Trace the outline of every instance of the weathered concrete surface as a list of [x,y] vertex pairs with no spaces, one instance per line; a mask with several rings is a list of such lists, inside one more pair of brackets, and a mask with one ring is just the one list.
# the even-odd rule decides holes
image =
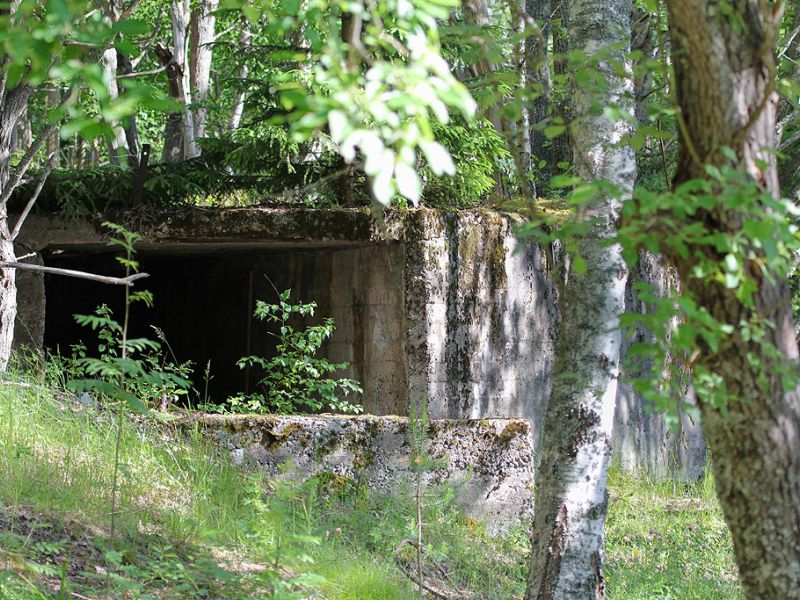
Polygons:
[[[103,215],[82,223],[40,214],[30,217],[22,236],[25,247],[45,251],[45,261],[68,255],[81,256],[104,251],[106,234],[99,224],[107,218],[142,232],[140,257],[145,265],[171,260],[175,266],[147,280],[165,309],[164,321],[177,320],[189,347],[218,355],[211,363],[218,373],[212,384],[232,389],[228,392],[251,391],[257,376],[238,371],[234,361],[245,354],[268,354],[274,346],[262,324],[251,320],[253,300],[274,298],[275,289],[293,288],[293,298],[319,303],[318,316],[333,316],[337,329],[324,351],[332,362],[350,361],[346,375],[364,383],[364,409],[373,414],[405,414],[409,402],[426,398],[433,418],[524,417],[530,419],[536,448],[554,369],[554,346],[558,325],[558,298],[540,246],[516,240],[513,229],[518,217],[486,210],[456,211],[386,209],[379,220],[367,209],[187,208],[155,209],[149,206],[142,214],[132,211]],[[652,414],[622,381],[619,390],[615,439],[616,459],[626,467],[660,477],[676,471],[682,479],[700,474],[706,457],[700,428],[684,417],[681,433],[670,433],[660,415]],[[21,305],[41,311],[41,299],[34,286],[21,293]],[[641,277],[650,277],[666,290],[665,272],[643,262]],[[186,272],[188,258],[203,263]],[[628,309],[642,310],[629,296]],[[207,360],[199,356],[196,361],[202,370]],[[198,333],[197,322],[207,323]],[[37,322],[34,313],[25,322]],[[208,329],[207,339],[197,338]]]
[[[44,282],[44,277],[41,273],[23,270],[19,270],[16,275],[16,281],[18,297],[18,302],[13,344],[14,349],[25,348],[29,350],[37,350],[43,347],[46,304]],[[29,261],[35,264],[43,264],[42,258],[38,255]]]
[[[195,419],[202,431],[220,448],[231,453],[234,462],[264,470],[269,476],[304,480],[323,472],[350,479],[379,494],[409,494],[414,475],[410,466],[407,418],[365,416],[351,417],[327,415],[313,416],[262,416],[205,415]],[[437,467],[423,474],[424,485],[447,484],[454,487],[455,501],[467,516],[484,521],[490,533],[498,533],[514,525],[524,523],[531,507],[533,476],[532,440],[528,421],[523,419],[483,419],[479,420],[431,420],[429,426],[429,456],[438,463]]]
[[[649,476],[657,479],[672,478],[685,481],[692,481],[702,477],[706,464],[707,448],[701,426],[680,408],[682,403],[695,404],[694,388],[687,386],[683,398],[672,399],[678,418],[678,428],[669,428],[663,413],[653,406],[647,406],[643,398],[633,390],[627,381],[624,372],[618,390],[612,450],[614,461],[628,471],[645,473]],[[625,308],[626,312],[645,312],[649,309],[634,297],[633,287],[637,282],[645,282],[650,284],[654,293],[662,297],[672,292],[677,284],[677,274],[648,252],[641,252],[639,262],[630,274],[626,291]],[[646,332],[639,330],[630,337],[623,340],[622,356],[632,343],[648,341],[652,339]]]
[[84,248],[103,248],[107,242],[109,232],[101,226],[106,221],[118,223],[142,235],[138,248],[147,249],[167,248],[171,251],[182,249],[191,250],[212,244],[240,248],[350,245],[402,240],[409,211],[399,210],[387,210],[383,222],[376,221],[368,209],[348,208],[336,209],[272,208],[253,207],[235,208],[220,207],[214,208],[188,206],[165,208],[146,207],[141,210],[115,211],[100,215],[90,221],[79,221],[58,215],[34,214],[29,217],[20,236],[20,242],[30,249],[40,250],[46,247],[64,249],[77,246]]
[[534,444],[538,446],[538,434],[552,378],[554,346],[558,319],[557,300],[552,283],[546,273],[544,251],[535,244],[518,242],[511,230],[516,221],[513,217],[487,211],[449,213],[438,211],[422,211],[406,235],[406,259],[405,294],[407,329],[406,353],[409,361],[409,393],[412,399],[427,398],[430,414],[436,418],[469,418],[519,416],[530,419],[535,430]]

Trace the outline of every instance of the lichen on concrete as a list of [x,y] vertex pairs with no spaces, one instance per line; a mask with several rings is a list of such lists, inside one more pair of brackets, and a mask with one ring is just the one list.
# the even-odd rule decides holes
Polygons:
[[[180,422],[190,430],[196,426],[222,450],[229,453],[242,465],[263,471],[270,477],[304,480],[321,475],[339,481],[350,481],[381,494],[395,494],[413,481],[407,432],[408,420],[401,417],[315,415],[311,416],[276,416],[201,415]],[[423,473],[424,485],[452,485],[455,492],[455,500],[466,516],[486,522],[489,531],[495,534],[526,521],[529,516],[533,478],[533,459],[530,426],[525,419],[482,419],[478,420],[432,420],[429,429],[429,455],[436,460],[436,467]]]

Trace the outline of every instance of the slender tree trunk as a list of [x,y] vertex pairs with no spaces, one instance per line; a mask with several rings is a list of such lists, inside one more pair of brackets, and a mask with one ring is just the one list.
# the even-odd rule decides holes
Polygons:
[[[561,76],[567,74],[567,61],[566,57],[571,47],[568,33],[570,4],[573,0],[554,0],[553,23],[558,26],[551,26],[553,51],[554,56],[553,63],[553,74]],[[551,169],[556,170],[559,163],[572,164],[571,149],[569,138],[567,134],[558,136],[551,140]],[[555,104],[551,104],[551,115],[562,120],[567,124],[570,120],[570,102],[568,97]]]
[[[686,290],[716,319],[736,328],[716,352],[704,347],[698,359],[705,368],[722,377],[730,395],[724,411],[700,398],[704,429],[711,450],[717,495],[733,539],[734,549],[745,596],[752,599],[800,598],[800,390],[783,390],[782,360],[797,367],[798,349],[792,325],[790,291],[780,276],[772,276],[754,261],[744,265],[749,277],[760,284],[753,307],[742,305],[734,291],[708,279],[685,277],[695,265],[692,257],[674,257]],[[685,127],[675,184],[691,179],[708,177],[705,165],[725,165],[724,146],[735,151],[740,169],[773,195],[779,194],[774,154],[761,149],[775,147],[776,94],[772,91],[775,74],[774,54],[775,14],[759,0],[732,0],[725,15],[718,12],[718,3],[712,0],[672,0],[667,4],[672,38],[676,93]],[[697,216],[709,230],[729,235],[739,232],[743,216],[727,206]],[[771,322],[766,338],[780,351],[778,356],[739,333],[740,323]],[[723,261],[710,245],[703,260]],[[754,355],[761,364],[755,365],[748,359]]]
[[[135,113],[128,116],[123,126],[126,141],[128,166],[134,169],[139,166],[139,156],[140,150],[139,145],[138,130],[136,122],[136,116]],[[129,57],[118,51],[117,53],[118,73],[127,75],[133,73],[133,66]],[[120,91],[124,91],[124,87],[120,85]]]
[[[182,113],[169,113],[166,118],[162,156],[162,162],[177,162],[184,159],[182,131]],[[178,81],[182,76],[178,64],[175,62],[173,52],[166,47],[158,44],[153,48],[160,62],[165,68],[167,79],[169,96],[180,102],[179,87]]]
[[193,158],[199,155],[196,139],[196,135],[193,112],[191,108],[192,103],[190,73],[187,65],[188,43],[188,32],[190,13],[190,0],[173,0],[170,11],[173,33],[173,59],[176,71],[178,75],[175,79],[177,86],[177,97],[182,106],[181,118],[181,130],[183,138],[183,150],[185,159]]
[[[55,130],[47,137],[46,144],[46,150],[47,156],[54,156],[53,165],[56,169],[60,164],[60,152],[61,148],[59,131]],[[61,103],[61,91],[57,89],[47,91],[46,107],[49,111],[55,108]],[[20,120],[17,121],[19,125]]]
[[[535,199],[535,188],[530,183],[530,151],[525,155],[526,145],[528,148],[526,118],[521,117],[516,123],[502,117],[496,107],[488,110],[486,116],[492,123],[495,128],[503,137],[512,156],[522,197],[532,200]],[[485,28],[492,24],[492,17],[488,0],[465,0],[463,7],[464,21],[469,24]],[[483,56],[471,66],[472,74],[475,78],[483,78],[495,71],[496,66]],[[525,20],[523,0],[515,0],[511,5],[512,26],[519,32],[521,26],[524,27]],[[524,40],[515,48],[512,59],[521,62],[524,55]],[[498,182],[497,191],[504,196],[509,196],[506,190],[502,190],[502,180],[498,173],[495,178]],[[521,81],[524,86],[525,72],[523,62],[521,74]]]
[[550,0],[527,0],[526,9],[529,17],[541,25],[541,36],[529,36],[527,42],[530,59],[526,65],[527,86],[539,94],[530,104],[529,111],[530,124],[529,129],[531,153],[537,164],[543,160],[544,166],[535,170],[541,176],[537,187],[542,190],[548,186],[548,182],[553,170],[551,146],[548,139],[543,133],[541,125],[549,115],[551,92],[551,80],[548,56],[548,46],[551,29],[549,22],[552,10]]
[[33,139],[31,122],[27,107],[20,116],[15,127],[14,126],[11,148],[11,154],[19,150],[26,150],[32,143]]
[[192,100],[198,107],[193,111],[195,134],[197,138],[205,138],[206,132],[207,108],[204,103],[208,100],[210,85],[210,79],[213,49],[212,45],[215,39],[216,16],[215,12],[219,7],[219,0],[201,0],[197,6],[192,12],[190,26],[190,52],[189,65]]
[[[11,182],[11,157],[14,132],[20,118],[26,109],[32,90],[25,84],[9,89],[4,85],[0,86],[0,197],[6,196]],[[5,371],[9,360],[14,333],[14,325],[16,317],[16,283],[15,270],[11,268],[1,268],[0,273],[0,333],[0,372]],[[7,203],[0,201],[0,261],[15,261],[14,247],[7,219]]]
[[[234,91],[231,116],[229,122],[229,130],[232,132],[238,129],[243,115],[246,95],[245,87],[249,72],[249,67],[246,59],[243,58],[240,64],[238,76],[239,81]],[[249,51],[252,38],[252,32],[248,24],[244,23],[241,28],[239,42],[243,52]]]
[[[128,159],[129,151],[124,128],[120,123],[114,121],[113,128],[113,136],[108,142],[108,151],[110,163],[115,165],[128,164]],[[115,100],[119,95],[119,89],[117,76],[118,66],[116,49],[112,47],[105,50],[102,55],[102,61],[103,73],[111,101]]]
[[[577,253],[586,261],[585,273],[570,273],[561,296],[562,315],[556,351],[555,379],[545,416],[539,466],[536,475],[536,490],[530,573],[526,600],[599,598],[603,595],[602,555],[604,522],[607,506],[607,473],[616,396],[621,335],[617,322],[623,309],[627,272],[619,245],[607,243],[615,234],[622,199],[600,194],[580,210],[590,225],[588,231],[576,239]],[[601,91],[573,86],[573,150],[576,174],[586,180],[603,180],[615,184],[626,199],[631,195],[636,174],[635,158],[631,147],[619,144],[631,128],[624,120],[612,123],[593,107],[599,105],[616,105],[632,113],[631,81],[620,77],[607,62],[599,63],[608,85]],[[572,0],[569,33],[574,48],[590,56],[603,48],[616,47],[613,57],[630,67],[626,52],[619,48],[629,43],[631,0]]]

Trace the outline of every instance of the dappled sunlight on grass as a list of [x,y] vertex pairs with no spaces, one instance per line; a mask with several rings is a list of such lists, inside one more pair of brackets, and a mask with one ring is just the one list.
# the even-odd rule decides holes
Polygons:
[[606,527],[606,561],[607,597],[613,600],[640,600],[670,598],[736,599],[742,597],[736,575],[730,536],[715,498],[710,478],[689,484],[673,482],[658,483],[640,479],[616,471],[611,473],[609,485],[611,500]]

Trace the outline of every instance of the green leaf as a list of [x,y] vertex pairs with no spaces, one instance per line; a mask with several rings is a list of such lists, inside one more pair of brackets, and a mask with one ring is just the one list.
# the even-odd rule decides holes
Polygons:
[[574,272],[578,275],[582,275],[586,273],[587,267],[585,259],[581,256],[577,254],[572,256],[572,268]]

